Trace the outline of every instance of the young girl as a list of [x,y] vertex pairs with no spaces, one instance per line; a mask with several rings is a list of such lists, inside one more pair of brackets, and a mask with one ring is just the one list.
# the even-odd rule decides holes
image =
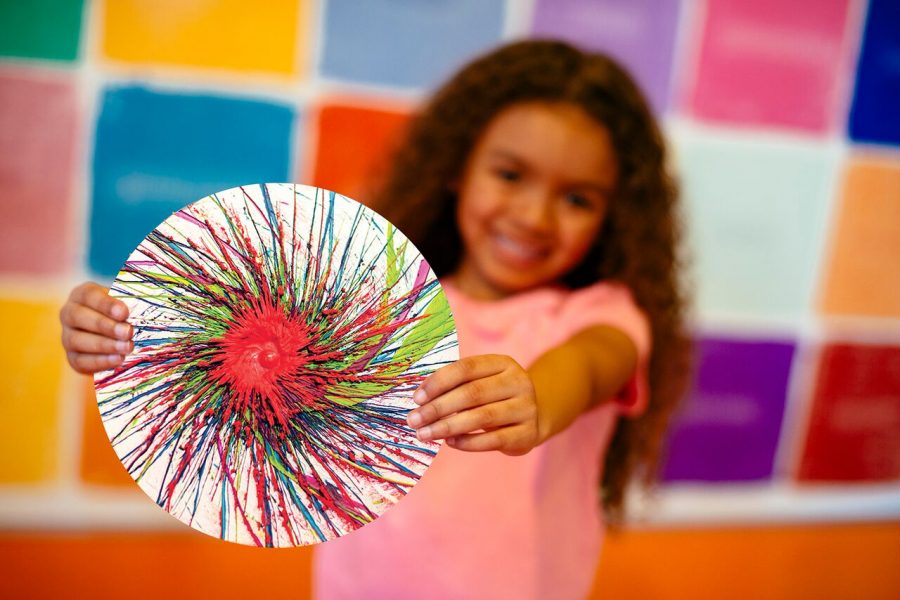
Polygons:
[[[639,90],[628,75],[606,56],[586,54],[560,42],[529,41],[507,45],[473,62],[444,86],[418,116],[374,205],[418,246],[442,281],[456,319],[462,359],[431,374],[416,392],[408,421],[421,439],[443,439],[447,445],[405,500],[370,525],[316,548],[316,594],[322,598],[580,598],[589,593],[602,539],[604,508],[614,520],[620,519],[625,486],[634,475],[651,482],[663,432],[686,378],[687,344],[682,331],[682,297],[677,278],[676,191],[666,171],[663,138]],[[127,309],[93,283],[75,289],[62,311],[63,339],[71,365],[84,373],[113,367],[131,348]]]

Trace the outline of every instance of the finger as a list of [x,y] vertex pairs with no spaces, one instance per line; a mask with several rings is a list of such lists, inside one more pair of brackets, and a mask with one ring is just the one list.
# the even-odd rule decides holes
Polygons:
[[116,354],[107,355],[103,354],[92,354],[86,353],[68,352],[67,357],[71,366],[80,373],[87,374],[91,374],[112,368],[120,364],[124,360],[124,356]]
[[481,452],[499,450],[511,455],[519,455],[524,454],[532,448],[528,443],[528,427],[524,425],[514,425],[487,432],[458,435],[447,439],[447,444],[456,449],[473,452]]
[[133,346],[132,341],[118,340],[84,331],[68,328],[63,331],[63,345],[67,350],[78,353],[101,354],[127,354],[132,350]]
[[501,373],[485,378],[467,382],[455,388],[410,412],[407,419],[410,426],[417,428],[425,426],[445,417],[463,410],[512,397],[516,390],[512,381]]
[[493,429],[521,422],[528,414],[526,403],[511,399],[500,402],[494,402],[454,414],[417,430],[417,437],[422,441],[427,441],[457,436],[487,429]]
[[461,359],[434,372],[425,380],[412,397],[417,404],[422,404],[438,397],[461,384],[500,373],[509,366],[511,358],[500,355],[482,355]]
[[132,335],[132,328],[127,322],[119,322],[92,308],[73,302],[69,302],[63,308],[61,319],[63,326],[126,341],[130,340]]
[[126,304],[120,300],[111,297],[107,289],[100,285],[92,282],[87,282],[75,288],[70,296],[70,300],[88,307],[117,321],[124,321],[127,317],[129,312]]

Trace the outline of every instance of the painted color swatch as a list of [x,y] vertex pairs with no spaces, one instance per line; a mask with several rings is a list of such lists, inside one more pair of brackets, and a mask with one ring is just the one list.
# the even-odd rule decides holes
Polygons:
[[500,42],[503,24],[504,2],[497,0],[458,0],[435,2],[397,2],[393,0],[371,0],[362,5],[354,0],[331,0],[323,5],[325,35],[319,71],[326,77],[351,81],[407,87],[421,87],[437,85],[452,74],[454,70],[477,54]]
[[103,18],[102,46],[105,56],[115,60],[145,64],[158,64],[225,69],[236,71],[293,74],[298,72],[297,41],[306,38],[306,26],[299,26],[301,3],[297,0],[274,0],[254,5],[240,0],[217,0],[213,2],[182,2],[178,0],[158,0],[151,2],[136,0],[117,0],[102,4]]
[[671,432],[668,444],[668,457],[662,473],[666,481],[734,481],[757,480],[771,477],[776,449],[785,406],[787,385],[794,351],[793,343],[779,341],[763,342],[704,338],[696,347],[699,368],[694,388],[687,398],[684,407]]
[[696,298],[700,313],[706,315],[742,315],[771,319],[794,319],[806,314],[811,303],[816,260],[823,246],[830,169],[834,161],[820,148],[810,144],[796,147],[739,140],[721,141],[702,137],[679,147],[685,206],[690,226],[688,231],[698,284]]
[[900,478],[900,346],[832,344],[822,350],[804,451],[797,478],[806,481],[894,481]]
[[894,0],[869,0],[868,10],[863,41],[858,63],[855,92],[849,120],[849,131],[851,139],[900,145],[900,112],[897,108],[900,103],[900,51],[900,4]]
[[857,159],[847,166],[837,217],[835,221],[830,260],[826,271],[822,309],[826,314],[859,315],[882,317],[900,317],[900,269],[896,268],[900,260],[900,161]]
[[57,316],[59,307],[56,303],[39,303],[0,299],[0,328],[4,341],[0,346],[0,389],[0,413],[3,417],[0,421],[0,484],[50,482],[58,470],[59,413],[62,372],[65,358],[59,341],[60,329]]
[[340,104],[326,104],[317,113],[317,148],[315,154],[315,171],[313,185],[337,191],[365,202],[368,197],[369,186],[386,170],[408,118],[406,114],[396,111],[378,110]]
[[790,2],[779,0],[761,0],[750,2],[739,0],[706,0],[705,7],[705,26],[698,33],[701,37],[699,57],[693,82],[688,84],[688,107],[695,116],[712,120],[745,124],[783,126],[819,132],[832,128],[837,122],[836,101],[842,77],[847,76],[850,69],[846,35],[849,0],[809,0]]
[[63,273],[73,266],[72,240],[69,233],[72,229],[74,165],[76,153],[77,115],[76,91],[67,77],[35,79],[11,73],[0,72],[0,187],[4,191],[0,205],[0,273],[55,275]]
[[78,50],[82,20],[83,4],[82,0],[31,0],[27,2],[7,1],[0,2],[0,56],[4,56],[69,61],[76,59]]
[[94,386],[93,378],[84,377],[85,395],[83,405],[82,442],[79,471],[82,481],[91,486],[117,487],[131,491],[141,497],[141,493],[134,485],[134,481],[125,469],[111,446],[103,426],[102,420],[97,409],[97,401]]
[[295,119],[294,110],[288,106],[222,97],[165,94],[138,87],[109,88],[103,96],[97,128],[93,168],[93,194],[90,219],[89,266],[96,274],[114,276],[131,251],[153,228],[174,211],[203,196],[238,185],[288,179],[290,168],[290,142]]
[[533,16],[532,33],[536,36],[563,39],[585,49],[609,53],[624,65],[639,83],[653,108],[659,113],[663,112],[668,104],[680,0],[640,0],[625,2],[610,0],[537,0]]
[[117,369],[95,375],[99,406],[108,435],[127,470],[158,505],[196,529],[225,540],[259,546],[295,546],[327,541],[366,525],[399,501],[424,473],[440,444],[419,441],[406,421],[415,388],[436,368],[458,358],[455,328],[447,300],[427,263],[405,237],[379,215],[348,198],[318,188],[285,184],[266,184],[231,189],[205,198],[172,215],[143,241],[124,265],[110,292],[128,303],[136,350]]

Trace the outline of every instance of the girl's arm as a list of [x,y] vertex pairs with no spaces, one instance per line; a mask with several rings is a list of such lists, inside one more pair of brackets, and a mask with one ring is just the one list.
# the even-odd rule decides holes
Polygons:
[[544,353],[526,371],[511,356],[487,355],[468,357],[440,369],[427,378],[413,396],[419,407],[410,413],[407,422],[417,430],[419,438],[425,440],[445,438],[451,447],[471,451],[499,450],[510,455],[522,455],[564,429],[583,412],[618,393],[633,375],[637,365],[637,350],[630,337],[614,327],[594,326],[578,333],[562,344]]

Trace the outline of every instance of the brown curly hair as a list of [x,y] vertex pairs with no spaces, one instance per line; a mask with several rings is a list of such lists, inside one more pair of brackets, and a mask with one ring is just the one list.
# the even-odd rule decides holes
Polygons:
[[619,522],[623,513],[625,487],[634,475],[647,485],[655,480],[662,439],[671,414],[686,385],[690,347],[683,330],[684,298],[679,279],[677,188],[666,168],[665,144],[661,132],[640,90],[622,67],[605,55],[585,53],[562,42],[531,40],[508,44],[470,63],[434,94],[431,100],[412,121],[385,181],[379,186],[370,204],[399,227],[421,251],[439,277],[452,273],[464,251],[456,221],[456,195],[450,183],[459,180],[471,150],[492,118],[512,104],[538,101],[576,104],[609,130],[619,163],[619,180],[599,236],[583,262],[562,280],[573,289],[602,280],[617,280],[627,285],[651,323],[653,348],[649,363],[650,400],[648,409],[637,419],[619,419],[603,468],[602,497],[612,523]]

